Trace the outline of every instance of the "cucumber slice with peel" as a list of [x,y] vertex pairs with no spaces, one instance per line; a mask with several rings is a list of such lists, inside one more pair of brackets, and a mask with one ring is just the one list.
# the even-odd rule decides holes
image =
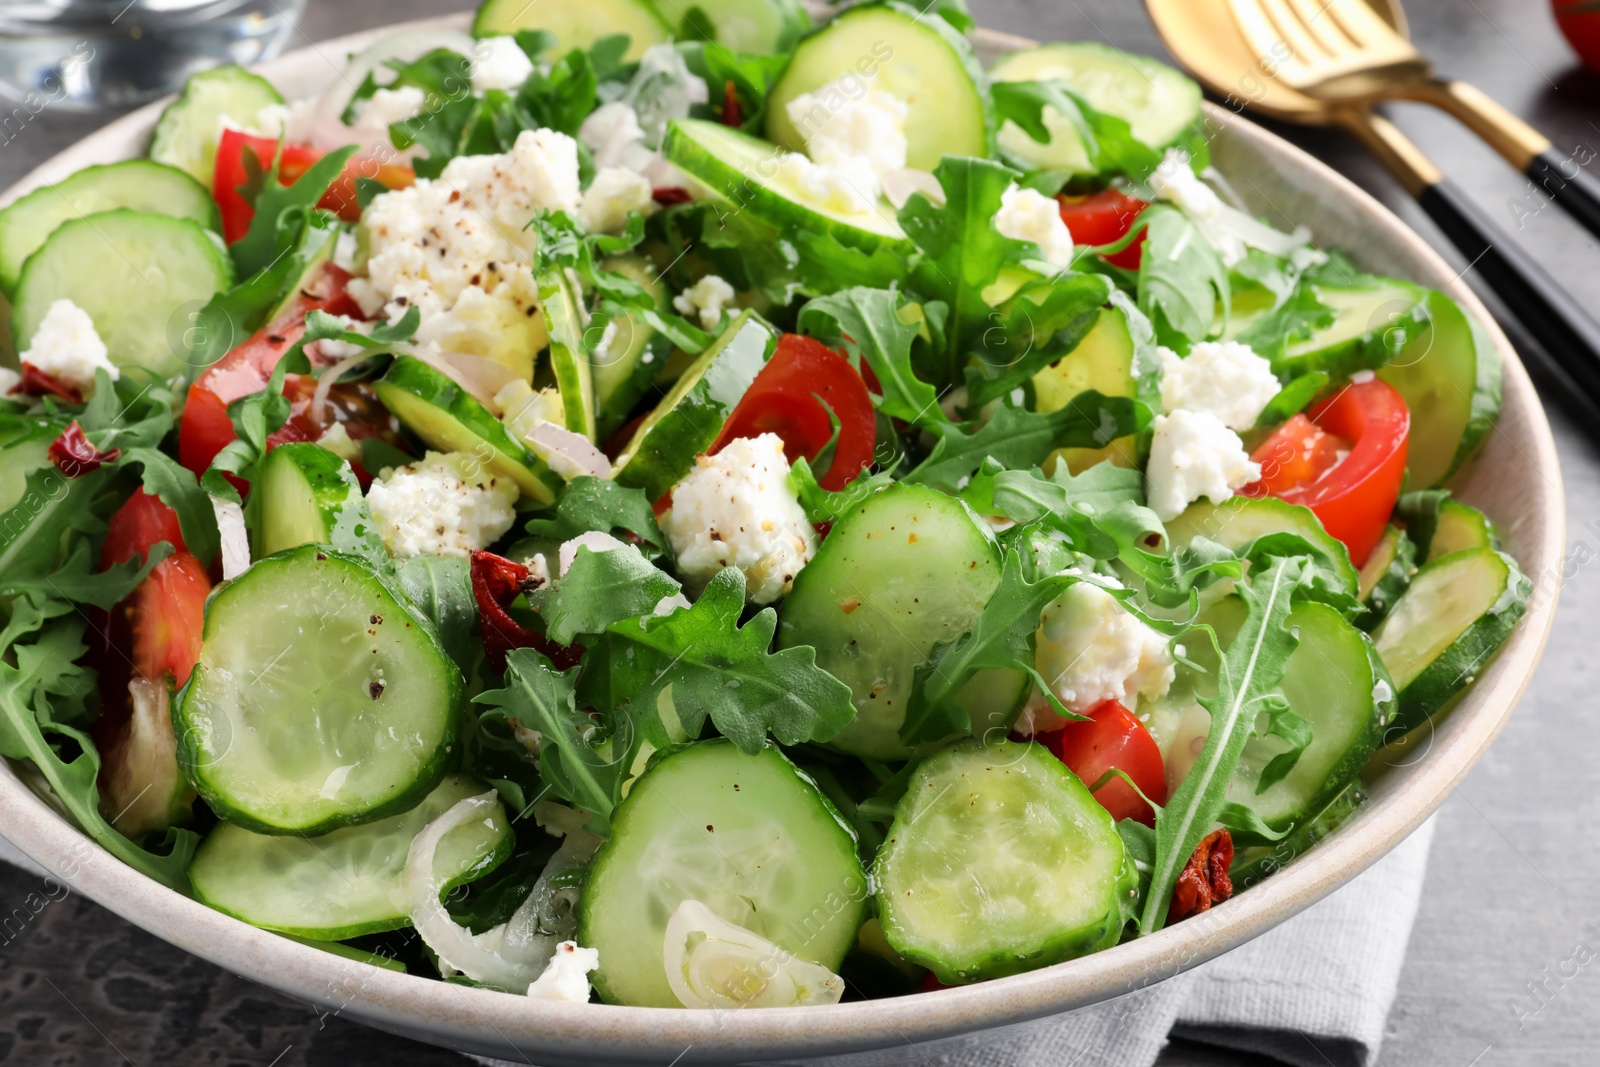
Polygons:
[[[230,823],[221,823],[198,848],[189,872],[196,897],[208,906],[262,928],[319,941],[339,941],[411,925],[403,893],[404,870],[411,843],[425,827],[459,801],[488,791],[489,786],[456,774],[446,779],[408,812],[365,825],[342,828],[316,838],[259,834]],[[454,829],[441,840],[435,859],[435,873],[445,890],[478,879],[511,855],[515,839],[503,809],[497,803],[489,817]]]
[[651,500],[659,499],[693,469],[695,458],[715,443],[725,423],[776,347],[777,336],[772,329],[749,312],[740,314],[682,376],[635,433],[615,463],[617,483],[644,490]]
[[284,103],[283,97],[267,80],[236,65],[229,64],[192,74],[182,92],[160,115],[153,132],[150,153],[151,160],[180,168],[209,189],[213,182],[216,152],[225,119],[241,127],[254,127],[263,108]]
[[1282,840],[1271,845],[1247,846],[1237,850],[1229,872],[1235,893],[1248,889],[1292,863],[1336,830],[1365,803],[1366,795],[1359,781],[1351,784],[1316,814],[1300,824]]
[[85,168],[59,183],[32,191],[0,211],[0,291],[14,298],[25,260],[65,221],[120,208],[190,219],[210,230],[220,231],[219,212],[208,188],[181,169],[148,160],[131,160]]
[[[605,439],[626,423],[673,352],[672,341],[648,323],[641,313],[629,312],[612,319],[615,326],[610,342],[602,346],[597,343],[591,359],[597,408],[597,431],[600,439]],[[668,311],[669,297],[667,288],[651,264],[641,256],[615,256],[604,263],[604,269],[620,272],[647,290],[655,299],[658,311]],[[608,326],[604,326],[596,339],[603,339]]]
[[1176,552],[1186,547],[1200,536],[1233,550],[1259,537],[1275,533],[1296,533],[1320,550],[1331,562],[1353,596],[1358,591],[1359,579],[1345,546],[1327,533],[1310,509],[1273,498],[1234,497],[1222,504],[1198,501],[1165,525],[1171,551]]
[[[1000,582],[1001,557],[993,535],[962,501],[930,488],[900,483],[870,497],[835,524],[813,560],[796,577],[792,591],[780,607],[778,646],[813,646],[817,664],[850,686],[858,716],[828,743],[841,751],[872,759],[904,759],[917,753],[899,738],[919,670],[939,646],[959,638],[974,622]],[[977,673],[960,694],[975,735],[1005,734],[1027,694],[1030,682],[1022,671],[994,670]]]
[[759,54],[776,54],[789,52],[803,33],[812,26],[811,18],[800,0],[695,0],[684,8],[683,25],[677,35],[680,40],[711,39],[736,52]]
[[875,78],[877,87],[906,101],[910,109],[905,125],[908,167],[932,171],[944,155],[987,157],[994,153],[993,115],[988,96],[988,81],[967,40],[931,10],[890,0],[849,7],[799,42],[787,69],[769,94],[766,134],[771,141],[795,152],[806,152],[806,137],[830,117],[830,108],[824,101],[797,122],[787,107],[795,99],[846,77]]
[[[1409,281],[1371,276],[1348,284],[1315,284],[1312,289],[1318,300],[1335,314],[1332,323],[1289,345],[1272,367],[1280,381],[1287,382],[1307,373],[1322,371],[1337,381],[1358,370],[1379,368],[1390,362],[1428,328],[1427,292]],[[1230,338],[1238,334],[1232,322],[1227,332]]]
[[1492,525],[1486,515],[1474,508],[1436,492],[1422,491],[1403,495],[1397,505],[1397,515],[1404,522],[1407,535],[1416,544],[1418,559],[1426,563],[1454,552],[1475,548],[1498,548],[1498,541]]
[[1416,570],[1417,547],[1404,530],[1392,525],[1387,528],[1359,573],[1359,597],[1367,606],[1368,612],[1357,622],[1362,629],[1370,631],[1384,618],[1409,585]]
[[525,0],[484,0],[476,14],[472,29],[474,37],[508,36],[522,30],[543,30],[555,36],[557,43],[547,59],[576,48],[586,49],[601,37],[622,33],[630,36],[630,44],[623,58],[630,62],[637,61],[650,46],[667,42],[672,38],[672,29],[650,0],[592,0],[579,4],[546,0],[542,4]]
[[1398,725],[1408,732],[1444,710],[1477,676],[1507,638],[1526,609],[1533,585],[1509,556],[1490,548],[1476,548],[1443,556],[1419,570],[1410,585],[1372,635],[1377,649],[1392,677],[1399,695]]
[[549,333],[550,364],[561,399],[565,426],[592,441],[596,440],[596,401],[592,369],[585,340],[586,314],[576,287],[565,271],[559,268],[539,273],[538,282],[542,311]]
[[1111,817],[1080,780],[1040,744],[1005,741],[989,746],[968,739],[938,753],[920,764],[897,808],[892,827],[872,869],[879,915],[887,940],[903,958],[930,968],[942,983],[957,984],[1010,975],[1106,949],[1117,943],[1136,896],[1136,876]]
[[[1139,313],[1129,305],[1116,305],[1102,309],[1092,329],[1073,350],[1033,377],[1034,410],[1047,413],[1065,408],[1077,396],[1092,389],[1107,397],[1131,397],[1158,404],[1159,396],[1144,395],[1148,390],[1141,388],[1141,347],[1154,344],[1148,323],[1134,323],[1128,316]],[[1136,465],[1138,451],[1136,434],[1116,439],[1103,448],[1071,447],[1056,451],[1056,462],[1065,462],[1074,475],[1108,458],[1127,468]]]
[[18,351],[24,351],[54,300],[68,299],[89,314],[115,365],[139,365],[164,378],[192,370],[185,360],[188,350],[181,337],[190,324],[188,314],[234,283],[233,267],[218,235],[191,219],[121,209],[72,219],[60,225],[24,265],[12,305],[12,332]]
[[385,375],[374,386],[380,400],[406,426],[432,448],[441,452],[466,452],[482,460],[490,469],[514,482],[523,495],[541,504],[552,503],[562,481],[544,462],[515,439],[500,420],[449,377],[413,357],[403,356],[396,358]]
[[453,755],[459,728],[462,681],[460,669],[449,659],[431,625],[391,591],[366,562],[324,546],[309,545],[260,560],[216,594],[207,607],[201,655],[174,717],[182,768],[212,809],[227,820],[261,833],[314,835],[348,825],[371,822],[411,808],[436,787]]
[[[799,769],[770,744],[751,756],[722,738],[685,745],[656,756],[613,815],[611,836],[594,856],[579,905],[578,943],[599,950],[600,964],[592,979],[596,990],[607,1003],[651,1007],[681,1007],[665,974],[664,937],[669,920],[684,900],[698,900],[719,917],[763,937],[797,958],[835,971],[854,942],[870,889],[856,853],[856,840],[837,811]],[[773,976],[753,970],[778,961],[749,960],[721,978],[732,990],[749,980],[749,999],[759,995]]]
[[30,473],[50,465],[49,448],[65,428],[64,424],[53,419],[37,418],[18,419],[7,430],[7,439],[0,446],[0,513],[8,512],[22,499],[27,490],[27,478]]
[[262,461],[256,484],[247,504],[254,554],[259,558],[308,544],[324,544],[357,555],[385,569],[389,566],[389,557],[353,471],[345,460],[317,444],[300,442],[283,445],[269,451]]

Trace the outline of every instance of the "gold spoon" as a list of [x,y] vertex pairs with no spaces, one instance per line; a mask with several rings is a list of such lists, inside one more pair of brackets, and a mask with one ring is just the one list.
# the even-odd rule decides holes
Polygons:
[[[1174,57],[1233,110],[1249,109],[1289,123],[1340,126],[1361,140],[1400,181],[1492,289],[1588,400],[1600,407],[1600,326],[1536,261],[1506,235],[1393,124],[1373,111],[1370,97],[1319,99],[1281,80],[1283,50],[1263,57],[1251,47],[1234,16],[1232,0],[1145,0],[1157,30]],[[1403,34],[1404,18],[1394,0],[1372,0],[1372,9],[1382,21]]]

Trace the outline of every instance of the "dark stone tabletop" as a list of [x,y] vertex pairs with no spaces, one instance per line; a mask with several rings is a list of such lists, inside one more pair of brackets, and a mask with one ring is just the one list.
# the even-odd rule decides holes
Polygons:
[[[1566,411],[1564,390],[1546,387],[1568,492],[1570,566],[1559,618],[1540,672],[1502,737],[1441,811],[1426,888],[1381,1058],[1382,1067],[1591,1064],[1600,1060],[1600,974],[1585,966],[1600,950],[1600,809],[1600,723],[1594,619],[1600,618],[1600,585],[1585,564],[1600,555],[1600,463],[1584,427],[1600,425],[1592,413]],[[271,992],[179,951],[77,896],[50,901],[36,877],[0,866],[0,915],[29,899],[49,900],[26,925],[0,928],[0,1063],[29,1067],[131,1064],[140,1067],[289,1067],[375,1063],[451,1067],[464,1062],[452,1053],[381,1034]],[[1600,143],[1600,77],[1579,70],[1540,0],[1408,0],[1413,35],[1447,74],[1469,79],[1545,131],[1561,150],[1592,160]],[[1554,208],[1519,217],[1511,203],[1527,197],[1526,181],[1451,120],[1413,105],[1391,113],[1434,159],[1589,305],[1600,306],[1600,251],[1594,240]],[[1093,39],[1163,55],[1137,0],[971,0],[980,21],[996,28],[1051,39]],[[461,0],[312,0],[295,47],[340,34],[462,8]],[[1356,146],[1338,133],[1280,130],[1357,181],[1441,247],[1443,239],[1392,180]],[[107,120],[46,110],[0,145],[0,189]],[[1264,1064],[1178,1042],[1160,1060],[1164,1065]],[[1517,331],[1507,329],[1527,358],[1534,354]]]

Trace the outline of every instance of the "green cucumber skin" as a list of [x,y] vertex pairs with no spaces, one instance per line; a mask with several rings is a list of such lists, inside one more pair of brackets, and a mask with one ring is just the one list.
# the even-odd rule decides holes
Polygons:
[[[903,959],[930,969],[942,984],[962,984],[1021,973],[1110,948],[1120,939],[1135,902],[1138,883],[1136,869],[1117,836],[1112,817],[1093,798],[1086,786],[1043,746],[1032,742],[1003,741],[988,747],[975,740],[963,740],[924,760],[897,807],[890,833],[874,864],[872,873],[881,924],[889,944]],[[991,756],[1029,765],[1029,771],[1047,777],[1069,794],[1083,821],[1090,824],[1120,856],[1119,869],[1107,894],[1105,917],[1091,926],[1050,933],[1040,929],[1036,948],[1022,954],[1006,948],[969,946],[968,957],[956,963],[917,944],[899,914],[901,896],[914,897],[915,884],[902,884],[897,867],[908,829],[918,822],[918,806],[928,789],[938,783],[938,775],[953,773],[959,761],[967,761],[977,770],[999,761]],[[976,941],[988,931],[976,920],[969,926]],[[1049,909],[1049,902],[1040,902],[1041,908]]]
[[[370,822],[409,810],[434,789],[459,756],[454,748],[461,729],[463,680],[459,668],[447,674],[444,719],[439,732],[441,740],[431,759],[418,770],[412,785],[376,807],[362,811],[339,813],[306,825],[285,826],[262,820],[235,807],[229,799],[205,780],[201,762],[208,757],[201,750],[202,731],[195,720],[190,703],[196,681],[204,667],[203,657],[190,681],[174,701],[172,710],[180,767],[197,792],[219,816],[246,829],[267,834],[298,834],[312,837],[338,828]],[[255,562],[245,576],[257,580],[269,578],[273,567],[291,563],[307,556],[338,561],[360,570],[391,601],[397,613],[431,645],[429,652],[444,662],[451,662],[431,623],[363,560],[324,546],[308,545]],[[206,604],[202,648],[210,640],[215,606],[239,578],[216,591]]]
[[1376,277],[1366,284],[1339,288],[1392,287],[1407,294],[1412,301],[1411,307],[1395,310],[1387,321],[1373,325],[1359,334],[1319,348],[1316,336],[1300,344],[1274,363],[1273,369],[1281,381],[1288,381],[1314,371],[1323,371],[1336,381],[1360,370],[1377,370],[1394,358],[1409,338],[1428,326],[1427,292],[1408,282]]
[[[655,33],[653,39],[641,39],[634,34],[624,59],[630,62],[637,61],[649,46],[667,42],[673,38],[673,29],[662,16],[652,0],[605,0],[597,4],[581,5],[582,14],[576,19],[567,19],[569,23],[590,23],[591,32],[580,34],[580,39],[564,39],[558,34],[558,45],[546,58],[551,58],[575,48],[587,48],[596,38],[616,32],[628,32],[619,28],[619,23],[606,24],[604,15],[597,15],[597,11],[605,12],[607,8],[626,7],[631,15]],[[535,7],[526,0],[483,0],[475,15],[471,33],[477,38],[514,34],[517,30],[546,28],[536,19],[521,17]]]
[[[1448,707],[1469,686],[1511,634],[1525,612],[1534,586],[1508,554],[1485,548],[1466,551],[1496,555],[1508,570],[1506,591],[1496,608],[1475,620],[1459,637],[1399,692],[1399,711],[1390,738],[1396,738],[1426,723]],[[1457,559],[1467,553],[1454,553],[1429,563],[1413,579],[1413,589],[1427,571]]]
[[[1273,497],[1251,498],[1235,496],[1222,504],[1216,505],[1201,500],[1166,525],[1173,550],[1185,547],[1197,536],[1204,536],[1229,548],[1237,548],[1250,540],[1268,533],[1285,532],[1301,535],[1328,555],[1352,595],[1359,589],[1359,576],[1344,545],[1326,533],[1320,522],[1309,508],[1284,502]],[[1246,537],[1230,537],[1227,533],[1229,516],[1243,516],[1260,524]]]
[[1417,556],[1425,564],[1445,555],[1470,548],[1496,548],[1499,544],[1492,525],[1483,512],[1452,499],[1440,499],[1437,493],[1418,492],[1404,494],[1397,503],[1396,514],[1404,522],[1407,535],[1415,543]]
[[1254,846],[1240,849],[1229,870],[1235,893],[1251,888],[1296,860],[1337,829],[1365,803],[1366,797],[1360,782],[1353,782],[1337,795],[1319,812],[1299,825],[1281,841],[1271,846]]
[[653,500],[665,495],[694,468],[695,458],[714,444],[725,423],[776,347],[777,333],[750,312],[742,313],[682,377],[640,428],[617,461],[616,481],[621,485],[642,490]]
[[593,443],[597,436],[595,392],[592,369],[583,339],[584,327],[580,302],[565,274],[559,270],[542,273],[538,279],[542,310],[550,337],[550,361],[562,403],[566,429],[582,435]]
[[[595,362],[593,376],[598,410],[597,433],[600,440],[608,438],[627,422],[666,364],[674,348],[670,339],[657,331],[640,317],[630,313],[618,316],[618,338],[613,340],[608,360]],[[606,261],[605,268],[619,271],[642,286],[655,297],[658,311],[668,311],[668,290],[647,260],[629,256],[618,256]],[[620,344],[625,335],[628,344]]]
[[[392,570],[391,561],[358,483],[347,461],[315,443],[294,442],[272,449],[263,460],[260,490],[251,494],[246,506],[255,551],[258,556],[272,555],[308,543],[325,544],[360,557],[384,572]],[[271,514],[275,485],[278,478],[295,479],[310,493],[312,505],[320,518],[322,528],[319,535],[291,543],[274,540]],[[286,488],[292,492],[296,487],[291,481]]]
[[[179,97],[166,107],[158,119],[152,135],[150,157],[157,162],[177,166],[208,187],[212,179],[220,119],[227,117],[249,126],[262,106],[284,103],[283,97],[269,81],[237,65],[229,64],[192,74]],[[225,98],[217,95],[208,101],[202,100],[212,86],[220,83],[228,94],[253,94],[251,113],[241,115],[227,109],[217,110],[214,106]],[[191,127],[199,119],[202,130],[198,139]],[[207,104],[212,106],[201,120],[200,109]]]
[[[477,456],[492,469],[515,482],[524,495],[541,504],[553,503],[561,481],[540,459],[513,439],[507,428],[478,401],[450,379],[417,359],[404,356],[397,358],[374,387],[382,403],[430,447],[442,452],[465,451]],[[439,412],[463,432],[419,425],[422,421],[439,420]]]
[[1503,403],[1503,364],[1500,351],[1484,324],[1474,315],[1462,308],[1474,337],[1477,356],[1477,375],[1472,395],[1471,414],[1454,458],[1441,481],[1447,480],[1461,469],[1476,453],[1498,420]]
[[[812,28],[813,23],[804,6],[797,0],[698,0],[683,10],[692,12],[697,6],[710,21],[716,40],[736,52],[764,54],[780,54],[790,51],[803,34]],[[753,37],[730,37],[722,20],[727,14],[744,15],[752,8],[758,8],[769,21],[771,32]],[[678,33],[679,39],[691,39],[688,33]],[[685,27],[703,33],[704,27]],[[689,24],[689,16],[685,14],[684,22]]]
[[1362,572],[1362,587],[1367,585],[1369,569],[1384,551],[1388,540],[1394,539],[1394,551],[1364,597],[1367,611],[1356,623],[1360,628],[1370,633],[1385,618],[1395,602],[1404,593],[1417,569],[1417,547],[1404,531],[1391,525],[1385,532],[1384,539]]
[[[0,210],[0,291],[13,300],[27,255],[41,246],[57,226],[71,219],[121,208],[191,219],[213,232],[221,232],[220,213],[209,189],[183,169],[150,160],[131,160],[87,167],[56,184],[37,189]],[[87,212],[78,209],[87,198],[93,204]],[[44,227],[31,223],[35,214]]]

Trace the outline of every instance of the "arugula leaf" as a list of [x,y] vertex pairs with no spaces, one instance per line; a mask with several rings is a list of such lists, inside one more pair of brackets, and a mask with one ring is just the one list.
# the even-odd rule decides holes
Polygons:
[[1256,428],[1263,429],[1279,425],[1304,409],[1326,389],[1331,380],[1330,375],[1323,371],[1312,371],[1295,378],[1268,402],[1257,419]]
[[190,830],[168,829],[164,854],[146,850],[116,831],[100,813],[96,780],[101,760],[87,735],[61,721],[57,708],[80,711],[95,682],[92,673],[76,663],[87,650],[82,640],[84,622],[78,618],[60,618],[72,610],[65,602],[28,596],[16,599],[4,629],[0,631],[0,756],[31,762],[48,782],[56,799],[85,834],[121,861],[180,893],[189,892],[188,865],[200,838]]
[[1293,603],[1304,594],[1305,568],[1302,557],[1273,558],[1236,586],[1248,610],[1242,625],[1219,660],[1215,695],[1198,700],[1212,719],[1206,742],[1193,767],[1155,818],[1155,851],[1151,881],[1139,920],[1140,934],[1151,934],[1163,926],[1176,880],[1203,837],[1212,830],[1227,799],[1227,789],[1259,714],[1279,707],[1282,698],[1273,694],[1300,639],[1287,622]]
[[547,68],[537,62],[533,72],[517,91],[514,101],[515,113],[521,124],[517,130],[548,128],[576,137],[583,122],[597,107],[596,94],[599,78],[589,53],[581,49],[573,49]]
[[351,145],[333,151],[320,158],[291,185],[285,186],[278,181],[280,160],[275,160],[255,205],[255,211],[248,234],[229,248],[238,276],[247,278],[270,266],[281,257],[285,233],[299,233],[318,202],[343,171],[346,164],[359,148]]
[[965,368],[969,407],[976,409],[1024,384],[1045,368],[1073,351],[1097,323],[1101,308],[1113,295],[1111,279],[1099,274],[1069,273],[1028,283],[990,315],[991,326],[980,335],[973,361]]
[[433,623],[450,658],[458,664],[469,679],[473,676],[472,666],[482,653],[482,642],[474,638],[473,631],[479,621],[476,601],[471,587],[470,566],[466,559],[436,556],[416,556],[398,562],[395,572],[400,589],[417,609]]
[[1332,325],[1335,313],[1319,299],[1315,287],[1302,284],[1270,311],[1254,319],[1235,339],[1240,343],[1248,345],[1260,356],[1274,362],[1281,360],[1289,346],[1310,338],[1315,332]]
[[99,571],[87,540],[78,539],[73,542],[62,564],[48,573],[26,575],[8,582],[5,587],[7,594],[33,594],[75,604],[85,604],[108,610],[132,593],[154,566],[172,554],[175,547],[164,541],[156,543],[142,558],[136,557]]
[[302,274],[325,240],[335,239],[328,231],[308,225],[297,231],[291,226],[278,231],[276,245],[269,263],[231,289],[215,294],[191,319],[191,325],[184,333],[184,341],[189,347],[188,364],[198,372],[207,368],[247,339],[264,324],[268,313],[278,305],[289,288]]
[[559,645],[570,645],[578,635],[601,634],[614,623],[650,614],[661,600],[680,592],[680,583],[650,563],[639,553],[622,549],[601,552],[580,545],[568,571],[554,584],[530,594],[530,603],[545,619],[547,637]]
[[856,716],[849,687],[815,664],[814,649],[802,645],[770,653],[778,616],[768,607],[739,627],[745,599],[743,574],[736,567],[719,571],[693,606],[664,616],[644,616],[617,623],[609,628],[613,693],[621,696],[654,743],[670,742],[656,710],[665,696],[688,737],[698,736],[708,716],[719,732],[750,754],[760,750],[769,732],[782,744],[829,740]]
[[877,491],[893,483],[894,479],[889,472],[868,473],[864,471],[839,491],[821,489],[806,457],[799,457],[791,468],[789,483],[811,523],[837,522]]
[[834,347],[843,344],[870,367],[882,388],[882,396],[874,399],[880,411],[915,425],[929,426],[949,422],[939,405],[935,387],[917,377],[912,364],[912,346],[920,331],[919,326],[902,318],[903,295],[895,291],[857,287],[809,300],[800,310],[796,329]]
[[947,304],[946,347],[930,373],[936,386],[954,384],[974,340],[987,326],[990,307],[982,292],[997,279],[1002,269],[1035,254],[1034,244],[1002,236],[993,226],[993,218],[1000,208],[1003,195],[1019,173],[997,162],[947,155],[933,171],[945,194],[947,204],[940,209],[921,193],[913,194],[898,213],[901,226],[922,254],[911,271],[915,291]]
[[1043,119],[1044,108],[1050,107],[1073,125],[1082,145],[1085,159],[1097,174],[1119,173],[1142,179],[1159,166],[1163,153],[1135,138],[1128,121],[1098,110],[1067,83],[1059,80],[1017,82],[995,82],[990,87],[998,120],[1015,122],[1033,141],[1043,144],[1052,141],[1051,132]]
[[205,567],[209,567],[220,549],[220,537],[214,509],[194,474],[169,456],[155,448],[137,447],[124,450],[123,463],[142,466],[143,486],[145,491],[157,497],[177,514],[185,546]]
[[992,458],[1007,468],[1026,468],[1042,462],[1052,450],[1062,447],[1102,448],[1116,438],[1143,431],[1151,420],[1151,412],[1143,403],[1126,397],[1107,397],[1093,390],[1078,395],[1064,408],[1044,414],[1007,406],[1000,407],[989,421],[976,429],[969,429],[970,424],[942,426],[935,430],[936,444],[925,460],[905,477],[904,481],[953,488],[979,470],[986,458]]
[[242,497],[225,475],[230,474],[250,482],[254,466],[265,454],[267,438],[286,423],[292,411],[291,403],[282,393],[287,372],[307,373],[310,365],[300,346],[289,348],[280,358],[264,389],[234,401],[228,408],[237,436],[214,459],[200,481],[201,487],[211,496],[237,504],[242,503]]
[[114,468],[107,466],[70,480],[52,464],[27,473],[24,490],[17,503],[0,516],[0,595],[27,588],[55,570],[65,542],[74,535],[96,535],[105,529],[104,516],[114,505]]
[[1138,274],[1139,306],[1155,325],[1157,338],[1182,354],[1193,343],[1209,337],[1217,320],[1219,302],[1224,322],[1229,312],[1231,295],[1227,272],[1215,250],[1196,227],[1179,209],[1157,202],[1141,213],[1135,226],[1148,234]]
[[569,540],[589,531],[629,534],[638,540],[640,549],[647,559],[671,558],[670,543],[659,527],[652,503],[643,490],[623,486],[609,479],[581,475],[572,479],[555,505],[553,514],[531,519],[524,528],[530,536],[559,541]]
[[709,40],[702,44],[685,41],[678,46],[691,72],[705,80],[711,90],[712,103],[720,106],[724,87],[731,81],[741,107],[741,128],[748,132],[760,134],[764,127],[769,92],[788,65],[789,55],[738,53],[721,44]]

